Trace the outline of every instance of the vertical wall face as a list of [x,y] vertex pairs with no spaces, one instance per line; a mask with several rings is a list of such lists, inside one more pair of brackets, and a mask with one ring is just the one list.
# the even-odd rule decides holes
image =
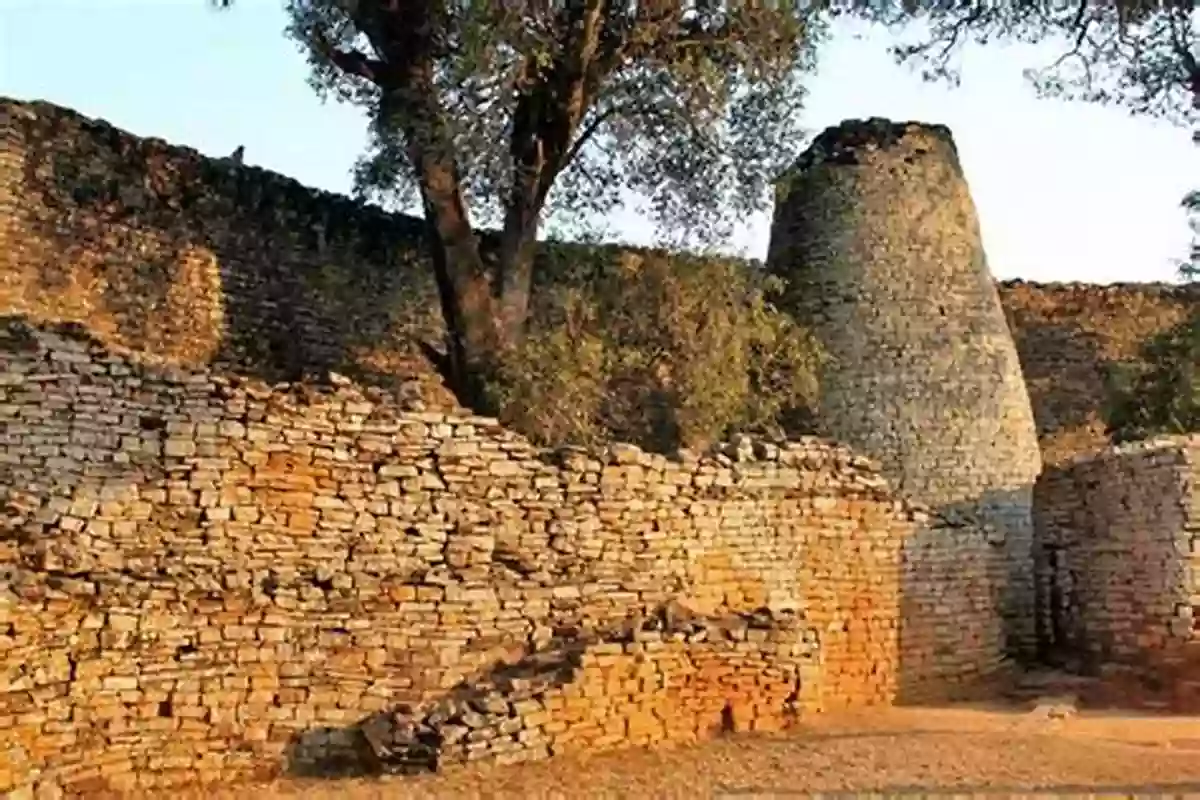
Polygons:
[[21,103],[0,98],[0,310],[45,322],[78,322],[107,345],[180,365],[214,365],[274,380],[330,369],[395,384],[416,401],[435,408],[455,406],[414,350],[413,339],[436,341],[442,330],[431,274],[421,259],[421,222],[307,188],[283,176],[204,157],[194,151],[134,135],[45,103]]
[[[36,785],[84,793],[234,779],[354,757],[358,734],[370,729],[389,750],[398,733],[375,716],[409,703],[443,736],[441,758],[534,758],[560,752],[699,738],[722,726],[726,707],[736,728],[775,729],[801,711],[957,693],[998,666],[999,617],[990,563],[941,561],[914,541],[914,524],[927,516],[896,497],[871,463],[832,443],[811,439],[781,446],[744,439],[700,457],[652,455],[621,444],[599,453],[540,451],[485,417],[403,412],[385,391],[282,389],[201,370],[153,368],[120,356],[67,326],[44,327],[0,316],[0,794]],[[484,702],[489,715],[462,716],[463,697]]]
[[880,459],[890,480],[907,496],[951,514],[969,513],[992,523],[1003,532],[1009,569],[1010,645],[1026,652],[1032,645],[1031,487],[1041,467],[1035,426],[1015,347],[987,267],[975,211],[949,131],[940,127],[875,120],[845,123],[822,134],[780,188],[768,260],[770,269],[788,282],[784,305],[814,330],[833,358],[824,377],[819,416],[828,433]]
[[[1195,616],[1200,604],[1193,554],[1200,552],[1200,512],[1195,501],[1200,440],[1178,437],[1126,445],[1045,473],[1037,485],[1038,531],[1039,628],[1047,655],[1093,669],[1112,664],[1138,668],[1167,684],[1174,678],[1193,683],[1200,672]],[[1193,707],[1200,695],[1188,699]]]

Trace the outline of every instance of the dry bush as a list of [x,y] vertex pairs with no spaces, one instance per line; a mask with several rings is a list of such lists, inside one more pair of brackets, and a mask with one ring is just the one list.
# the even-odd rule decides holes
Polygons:
[[782,433],[781,423],[814,405],[821,355],[812,337],[767,301],[772,279],[750,264],[628,250],[580,281],[586,270],[575,269],[574,287],[550,286],[539,291],[540,302],[524,345],[507,359],[489,387],[504,421],[542,444],[594,444],[612,440],[631,441],[653,450],[668,451],[680,446],[701,447],[736,431]]

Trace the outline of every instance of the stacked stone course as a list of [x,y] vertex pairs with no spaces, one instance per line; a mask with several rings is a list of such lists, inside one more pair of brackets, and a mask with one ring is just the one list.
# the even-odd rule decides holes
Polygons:
[[[485,756],[515,759],[568,750],[704,737],[723,727],[777,730],[797,712],[966,693],[1002,668],[997,604],[1006,566],[986,530],[943,530],[921,509],[895,499],[871,462],[818,439],[782,445],[743,438],[704,455],[659,456],[621,445],[602,452],[542,452],[484,417],[404,412],[380,390],[363,390],[333,375],[326,386],[275,386],[189,369],[146,366],[113,353],[72,326],[39,327],[11,318],[0,329],[0,504],[5,514],[0,537],[0,753],[0,791],[37,785],[89,790],[228,780],[285,769],[326,769],[333,760],[404,762],[404,730],[436,730],[438,764]],[[550,655],[574,647],[579,659],[536,689],[504,673]],[[919,557],[944,535],[976,548],[978,573]],[[464,708],[438,705],[466,696],[506,702],[460,738]]]
[[831,357],[822,374],[818,418],[823,432],[881,461],[885,474],[898,491],[949,516],[970,516],[1002,530],[1010,568],[1006,598],[1010,648],[1014,654],[1033,655],[1032,488],[1041,468],[1035,422],[1013,338],[988,269],[974,207],[951,134],[943,126],[875,120],[850,120],[822,132],[779,186],[767,266],[787,284],[779,303],[813,331]]
[[[843,184],[860,202],[799,213],[828,187],[784,200],[771,262],[808,293],[794,308],[835,332],[847,371],[828,384],[825,422],[880,464],[816,438],[786,444],[742,438],[702,454],[652,455],[630,447],[549,452],[457,407],[411,346],[441,334],[417,221],[308,189],[282,177],[129,134],[49,104],[0,100],[0,314],[0,370],[0,792],[153,788],[298,771],[444,766],[484,758],[510,762],[576,750],[695,740],[723,730],[776,730],[821,708],[959,698],[1004,672],[1006,645],[1028,646],[1035,573],[1042,645],[1072,648],[1091,664],[1122,663],[1189,693],[1192,682],[1192,443],[1108,452],[1093,461],[1067,462],[1108,442],[1099,413],[1108,363],[1133,358],[1140,341],[1194,312],[1195,287],[1001,284],[1002,322],[948,133],[877,122],[827,135],[802,166],[812,183]],[[1028,493],[1038,458],[1013,352],[1024,373],[1049,471],[1037,486],[1037,540],[1029,536]],[[797,256],[790,219],[810,224]],[[902,480],[905,498],[892,494],[884,475]],[[917,421],[915,439],[891,429]]]
[[1173,703],[1200,709],[1200,645],[1195,624],[1200,607],[1200,509],[1195,500],[1200,482],[1200,439],[1193,437],[1166,437],[1117,447],[1047,471],[1038,487],[1039,521],[1039,621],[1048,657],[1094,672],[1114,669],[1132,671],[1173,696]]

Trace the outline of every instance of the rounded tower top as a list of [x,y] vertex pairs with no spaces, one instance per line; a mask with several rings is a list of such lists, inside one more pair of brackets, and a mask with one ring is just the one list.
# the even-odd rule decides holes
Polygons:
[[975,504],[981,495],[1026,488],[1040,471],[1040,455],[1029,401],[1014,344],[987,265],[975,209],[950,130],[943,125],[873,119],[845,121],[822,132],[780,183],[767,267],[786,282],[781,305],[813,330],[833,359],[824,371],[818,420],[829,433],[883,461],[891,479],[903,491],[932,506]]
[[860,164],[862,153],[874,150],[888,150],[904,142],[918,146],[917,140],[944,150],[938,156],[944,159],[949,155],[949,161],[961,175],[956,144],[949,128],[941,124],[913,121],[897,122],[879,116],[866,119],[846,119],[837,125],[826,128],[799,157],[787,173],[801,172],[821,163]]

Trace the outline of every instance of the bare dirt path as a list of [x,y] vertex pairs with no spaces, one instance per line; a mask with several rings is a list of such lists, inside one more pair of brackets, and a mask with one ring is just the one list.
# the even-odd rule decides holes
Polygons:
[[959,707],[946,709],[884,709],[850,715],[830,715],[783,736],[732,736],[697,746],[665,750],[629,750],[594,756],[585,760],[563,758],[535,764],[483,768],[410,778],[334,780],[281,780],[270,784],[205,791],[204,797],[239,798],[295,797],[312,798],[434,798],[438,797],[553,798],[662,798],[765,797],[812,792],[910,792],[995,793],[1167,794],[1200,793],[1200,719],[1086,712],[1065,719],[999,707]]

